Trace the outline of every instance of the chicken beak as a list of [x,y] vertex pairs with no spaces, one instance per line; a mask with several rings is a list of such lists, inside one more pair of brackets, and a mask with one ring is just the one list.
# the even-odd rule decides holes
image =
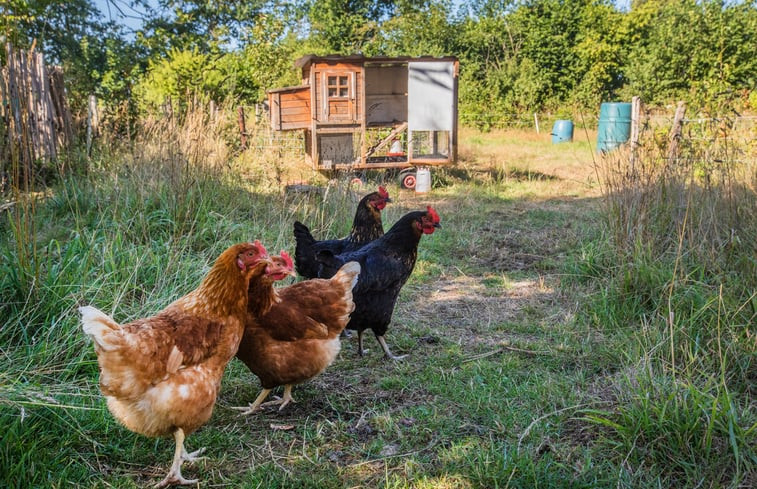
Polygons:
[[442,228],[441,224],[439,223],[435,223],[434,222],[433,227],[438,228]]

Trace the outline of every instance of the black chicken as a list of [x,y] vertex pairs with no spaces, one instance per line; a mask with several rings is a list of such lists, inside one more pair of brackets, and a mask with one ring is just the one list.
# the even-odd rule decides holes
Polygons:
[[363,331],[371,328],[388,358],[398,360],[405,356],[398,357],[392,354],[384,338],[390,322],[399,292],[413,271],[417,256],[417,248],[422,234],[432,234],[436,228],[441,228],[439,216],[433,208],[428,206],[426,211],[415,211],[406,214],[396,222],[386,234],[357,250],[336,255],[328,249],[319,251],[316,258],[320,265],[319,274],[320,278],[331,278],[346,262],[355,261],[361,265],[360,277],[353,291],[355,309],[346,328],[358,331],[358,352],[362,356],[364,352],[362,338]]
[[327,250],[336,255],[357,250],[366,244],[384,235],[381,212],[391,200],[388,193],[384,187],[380,186],[377,191],[364,196],[358,204],[350,234],[342,239],[315,241],[307,226],[298,221],[294,222],[294,233],[296,241],[295,256],[296,271],[305,278],[317,278],[319,265],[316,259],[317,252]]

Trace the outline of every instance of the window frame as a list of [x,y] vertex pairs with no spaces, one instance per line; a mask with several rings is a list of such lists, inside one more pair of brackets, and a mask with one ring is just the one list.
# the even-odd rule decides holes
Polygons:
[[[325,81],[324,85],[327,99],[330,100],[336,99],[343,100],[353,100],[353,85],[352,80],[353,76],[352,72],[325,72],[324,77]],[[336,95],[331,95],[330,91],[333,87],[337,93]],[[336,82],[333,86],[330,82],[330,78],[334,78]],[[346,95],[341,95],[341,91],[342,89],[346,90]],[[344,79],[344,83],[340,83],[342,78]]]

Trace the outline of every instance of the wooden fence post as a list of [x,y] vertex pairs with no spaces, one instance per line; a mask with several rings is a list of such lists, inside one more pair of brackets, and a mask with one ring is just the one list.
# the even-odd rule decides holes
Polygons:
[[639,96],[633,96],[632,99],[631,128],[630,143],[631,151],[630,162],[631,174],[635,176],[635,165],[637,157],[637,153],[639,142],[639,137],[640,133],[639,129],[641,100]]
[[241,145],[241,149],[244,150],[247,148],[247,134],[245,120],[244,108],[241,105],[238,109],[238,121],[240,133]]
[[685,102],[681,101],[678,104],[675,114],[673,124],[669,138],[670,142],[668,152],[668,158],[669,162],[675,160],[678,156],[680,150],[679,145],[682,133],[683,120],[685,115],[686,107]]
[[4,122],[4,140],[8,142],[9,161],[16,161],[14,181],[19,184],[21,178],[30,178],[37,160],[56,161],[59,149],[70,142],[73,132],[70,113],[65,98],[62,69],[48,69],[44,62],[43,53],[35,51],[35,42],[28,51],[14,49],[10,43],[5,43],[6,61],[1,73],[0,87],[0,115]]
[[65,147],[70,145],[73,139],[73,125],[69,107],[65,95],[64,76],[62,67],[54,66],[49,72],[51,95],[54,111],[58,146]]
[[90,95],[88,101],[87,135],[86,146],[86,152],[89,157],[91,154],[91,146],[93,138],[97,136],[99,132],[99,118],[96,99],[94,95]]

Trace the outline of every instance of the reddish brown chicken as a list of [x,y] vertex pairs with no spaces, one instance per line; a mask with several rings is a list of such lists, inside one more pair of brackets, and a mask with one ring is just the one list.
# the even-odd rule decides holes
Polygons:
[[247,310],[249,284],[263,276],[270,260],[264,247],[257,242],[233,245],[222,253],[197,289],[178,299],[154,316],[121,325],[104,313],[91,306],[81,307],[83,331],[93,339],[100,371],[100,388],[114,417],[130,430],[151,437],[174,435],[176,446],[172,465],[167,476],[159,483],[158,487],[174,484],[195,484],[197,480],[186,480],[181,473],[182,460],[194,461],[203,449],[188,454],[184,447],[184,438],[210,419],[219,390],[223,371],[236,352],[243,333]]
[[[263,389],[259,396],[247,407],[236,408],[247,414],[254,413],[263,405],[280,405],[279,410],[294,401],[291,395],[292,386],[317,376],[333,362],[341,348],[339,336],[349,320],[349,316],[353,309],[352,290],[358,280],[360,265],[354,262],[348,263],[341,267],[331,279],[315,279],[301,282],[276,290],[273,286],[273,281],[294,273],[292,259],[283,251],[280,257],[273,257],[274,264],[267,272],[268,278],[250,285],[249,313],[243,338],[236,356],[259,378]],[[262,404],[273,388],[284,385],[283,398]]]

